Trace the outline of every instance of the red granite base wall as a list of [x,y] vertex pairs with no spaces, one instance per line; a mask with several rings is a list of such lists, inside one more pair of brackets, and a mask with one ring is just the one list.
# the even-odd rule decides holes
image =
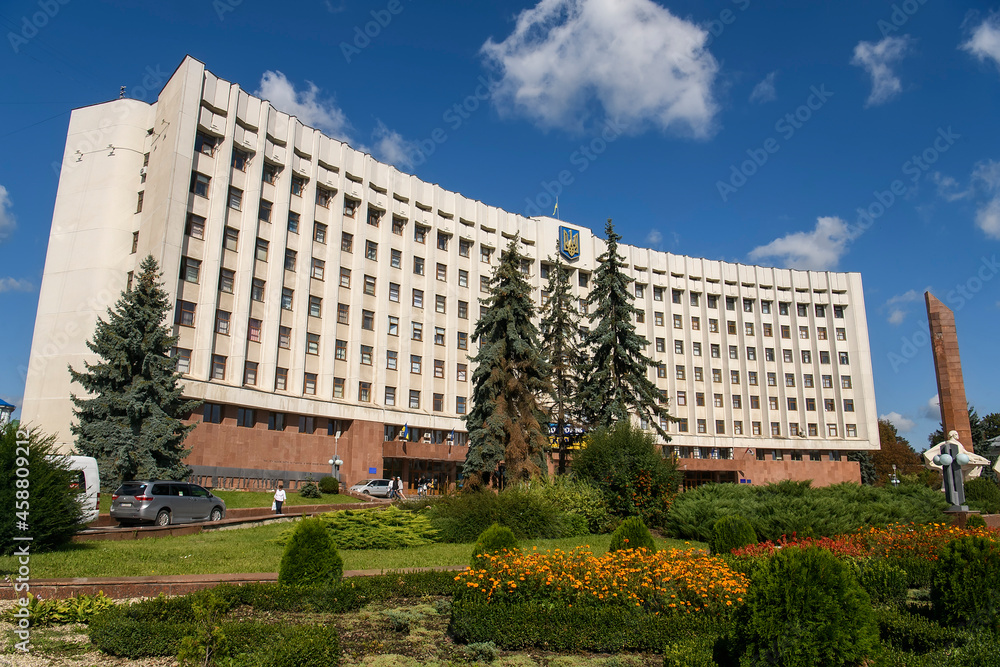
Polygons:
[[800,481],[811,480],[814,487],[824,486],[846,482],[860,483],[861,479],[859,463],[844,460],[840,461],[802,461],[782,460],[778,461],[749,459],[742,460],[692,459],[679,459],[678,468],[683,471],[733,471],[737,473],[737,480],[744,479],[755,485],[767,484],[787,480]]

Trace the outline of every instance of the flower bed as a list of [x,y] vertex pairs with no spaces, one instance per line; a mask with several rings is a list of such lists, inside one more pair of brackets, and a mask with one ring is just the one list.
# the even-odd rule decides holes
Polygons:
[[752,557],[769,556],[779,549],[792,546],[803,547],[815,546],[829,550],[839,557],[908,559],[913,558],[930,561],[936,560],[938,551],[951,541],[966,536],[978,536],[997,539],[997,533],[987,528],[960,528],[950,524],[932,523],[928,524],[896,524],[881,528],[869,528],[855,533],[821,538],[783,538],[777,542],[767,541],[734,550],[732,555],[740,557]]
[[748,581],[745,576],[730,569],[723,559],[698,552],[672,549],[655,552],[627,549],[596,556],[585,546],[568,551],[561,550],[500,553],[486,557],[485,567],[466,571],[457,576],[456,599],[489,604],[509,604],[546,603],[556,606],[624,606],[652,614],[699,613],[718,616],[727,614],[734,604],[741,602],[746,593]]

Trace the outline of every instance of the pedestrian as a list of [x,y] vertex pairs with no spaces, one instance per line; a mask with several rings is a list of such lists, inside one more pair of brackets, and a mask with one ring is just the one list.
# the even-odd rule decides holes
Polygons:
[[425,477],[421,477],[418,481],[418,496],[423,497],[426,493],[427,486]]
[[392,500],[396,498],[397,494],[396,477],[390,477],[389,482],[389,490],[388,499]]
[[283,482],[278,481],[278,487],[274,494],[274,499],[272,507],[275,511],[276,514],[282,514],[282,505],[286,498],[286,493],[283,488]]
[[396,480],[397,497],[401,500],[405,501],[407,499],[403,493],[403,485],[400,477],[397,475]]

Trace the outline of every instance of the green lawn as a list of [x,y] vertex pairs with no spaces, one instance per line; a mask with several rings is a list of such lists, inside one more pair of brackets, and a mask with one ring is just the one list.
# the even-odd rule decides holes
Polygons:
[[[229,491],[219,490],[212,493],[223,499],[228,509],[247,508],[269,508],[273,500],[273,492]],[[287,492],[285,506],[357,503],[362,501],[350,496],[335,494],[323,494],[320,499],[303,498],[296,492]],[[112,493],[101,493],[100,513],[109,514]]]
[[[277,572],[284,547],[269,542],[288,526],[284,523],[273,523],[259,527],[209,532],[189,536],[141,539],[134,541],[112,541],[76,543],[64,551],[31,555],[31,575],[32,579],[80,577],[136,576],[224,573]],[[394,550],[341,550],[345,569],[398,569],[412,567],[467,564],[472,551],[472,544],[435,544],[417,548]],[[605,553],[610,541],[610,534],[566,539],[529,541],[524,546],[545,549],[589,545],[595,553]],[[705,548],[703,543],[658,539],[658,547]],[[18,567],[14,557],[0,557],[0,575],[13,573]]]

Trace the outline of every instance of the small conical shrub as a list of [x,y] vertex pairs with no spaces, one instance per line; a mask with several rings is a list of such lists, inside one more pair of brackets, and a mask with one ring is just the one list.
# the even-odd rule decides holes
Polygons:
[[713,554],[728,554],[734,549],[757,543],[757,536],[750,522],[740,515],[732,515],[719,518],[713,526],[712,538],[710,542],[710,547]]
[[971,514],[968,518],[964,527],[968,529],[977,528],[986,528],[987,525],[983,517],[979,514]]
[[322,520],[318,519],[302,519],[287,544],[280,565],[278,580],[280,584],[292,586],[324,587],[333,585],[343,577],[343,561]]
[[339,493],[339,482],[336,477],[328,476],[320,478],[318,486],[321,493],[328,494],[335,494]]
[[506,549],[508,551],[517,551],[519,547],[516,537],[511,529],[498,523],[494,523],[479,535],[472,555],[471,564],[472,568],[482,567],[481,556]]
[[626,519],[612,534],[609,551],[614,551],[624,549],[636,549],[643,548],[655,552],[656,548],[651,533],[639,517],[632,516]]

